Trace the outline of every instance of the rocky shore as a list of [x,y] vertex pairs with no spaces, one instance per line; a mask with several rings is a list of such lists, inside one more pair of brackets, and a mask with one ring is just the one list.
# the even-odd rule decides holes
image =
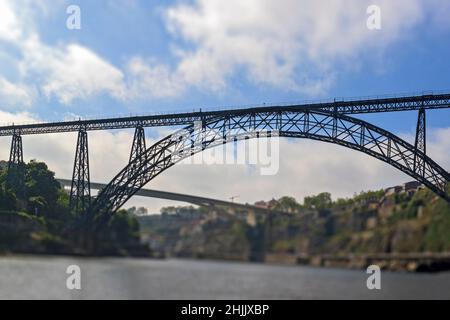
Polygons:
[[344,256],[340,255],[329,255],[329,254],[309,256],[281,255],[270,255],[266,256],[266,263],[290,265],[307,265],[317,267],[339,268],[364,269],[371,265],[375,265],[379,266],[381,270],[395,271],[400,272],[437,272],[450,270],[450,252],[448,253],[418,253],[396,254],[386,254],[348,255]]

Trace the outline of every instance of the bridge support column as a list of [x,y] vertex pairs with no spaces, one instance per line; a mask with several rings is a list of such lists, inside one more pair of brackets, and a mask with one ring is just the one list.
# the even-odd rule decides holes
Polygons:
[[[137,158],[141,158],[144,153],[145,155],[146,148],[145,131],[143,127],[144,126],[138,125],[140,126],[136,127],[132,146],[129,161],[130,163]],[[145,159],[142,159],[143,162],[145,162]]]
[[89,156],[88,151],[88,136],[85,128],[80,128],[78,135],[74,166],[70,196],[70,208],[77,213],[85,213],[89,206],[91,197],[90,186]]
[[129,163],[133,165],[131,165],[129,173],[130,177],[134,175],[138,171],[141,166],[147,162],[146,151],[146,144],[145,131],[143,125],[138,125],[135,130],[133,141],[130,154]]
[[22,138],[19,132],[14,132],[12,139],[8,169],[7,184],[19,195],[23,195],[25,188],[25,170],[23,158],[23,149]]
[[414,172],[416,172],[423,176],[425,172],[425,163],[423,157],[418,156],[418,152],[423,152],[421,153],[426,154],[426,118],[425,109],[420,109],[419,112],[416,131],[415,145],[414,168]]

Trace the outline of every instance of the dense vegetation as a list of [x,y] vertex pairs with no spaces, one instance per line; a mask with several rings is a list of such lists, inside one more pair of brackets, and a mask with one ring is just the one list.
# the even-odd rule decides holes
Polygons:
[[20,167],[14,167],[8,172],[6,162],[0,163],[0,252],[7,253],[36,253],[57,254],[108,255],[149,254],[140,243],[139,234],[139,226],[135,218],[124,211],[111,215],[105,223],[92,228],[86,228],[82,223],[83,214],[76,214],[69,209],[69,196],[61,187],[45,163],[33,161]]

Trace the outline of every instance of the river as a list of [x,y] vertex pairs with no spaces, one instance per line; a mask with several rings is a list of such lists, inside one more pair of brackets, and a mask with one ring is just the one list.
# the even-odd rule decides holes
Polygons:
[[[364,270],[325,269],[300,266],[283,266],[243,263],[178,260],[117,259],[113,258],[97,259],[49,257],[0,257],[0,299],[409,299],[450,299],[450,273],[426,274],[417,274],[381,272],[381,290],[368,290],[366,286],[367,275]],[[81,290],[68,290],[66,286],[66,270],[69,265],[79,265],[81,272]]]

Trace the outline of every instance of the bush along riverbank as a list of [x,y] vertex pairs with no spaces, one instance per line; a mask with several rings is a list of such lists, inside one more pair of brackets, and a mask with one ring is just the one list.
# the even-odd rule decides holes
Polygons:
[[[139,225],[136,219],[125,211],[121,211],[114,215],[103,225],[96,230],[95,239],[102,239],[91,246],[85,246],[80,232],[79,223],[82,213],[78,214],[69,209],[69,196],[61,187],[45,163],[33,161],[29,163],[13,167],[8,175],[7,162],[0,162],[0,254],[32,254],[106,256],[151,256],[150,250],[140,242],[139,231]],[[82,234],[88,237],[93,235]]]

